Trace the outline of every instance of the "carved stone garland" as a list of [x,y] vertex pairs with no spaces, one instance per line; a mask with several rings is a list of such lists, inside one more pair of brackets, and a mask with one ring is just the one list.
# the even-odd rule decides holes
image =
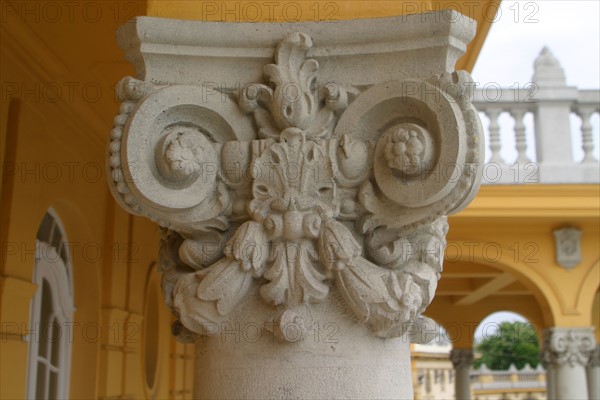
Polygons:
[[447,226],[445,215],[467,206],[478,189],[481,174],[482,130],[477,113],[470,102],[470,76],[463,71],[422,80],[395,81],[366,88],[343,87],[331,82],[319,82],[317,60],[305,58],[313,40],[304,33],[293,33],[284,38],[277,48],[275,62],[264,69],[267,84],[253,83],[236,93],[223,93],[228,99],[237,98],[238,108],[230,102],[202,102],[199,86],[156,85],[126,77],[120,84],[121,114],[116,117],[109,148],[109,166],[113,179],[110,186],[117,201],[130,212],[148,217],[164,228],[159,261],[165,299],[180,322],[173,327],[182,339],[192,339],[190,332],[214,335],[255,286],[274,313],[263,318],[274,321],[276,330],[291,321],[304,324],[310,304],[325,301],[334,289],[354,316],[379,337],[400,337],[415,322],[433,298],[441,271]]

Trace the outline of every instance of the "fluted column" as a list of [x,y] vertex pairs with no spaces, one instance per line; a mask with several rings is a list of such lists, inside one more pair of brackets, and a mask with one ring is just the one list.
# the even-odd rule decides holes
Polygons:
[[589,399],[600,399],[600,345],[596,345],[595,350],[591,354],[588,362],[587,369],[587,376]]
[[482,172],[482,130],[478,115],[471,103],[471,79],[468,73],[451,70],[475,32],[473,23],[447,9],[439,13],[375,20],[341,21],[334,24],[232,24],[138,18],[118,31],[121,45],[138,69],[139,78],[124,78],[117,88],[122,104],[113,129],[109,149],[110,188],[117,202],[131,213],[147,217],[162,227],[158,267],[163,276],[164,300],[178,320],[172,329],[179,339],[196,343],[195,398],[412,398],[409,342],[426,342],[436,333],[432,321],[419,316],[433,299],[442,266],[448,215],[466,207],[478,190]]
[[472,349],[453,349],[450,354],[450,358],[453,364],[455,371],[455,396],[456,400],[467,400],[471,399],[471,392],[470,373],[473,362],[473,353]]
[[595,340],[593,332],[593,328],[563,328],[555,327],[545,331],[544,345],[547,356],[548,362],[552,364],[555,374],[554,395],[556,399],[567,400],[571,399],[576,400],[580,400],[591,399],[588,395],[587,375],[586,370],[590,356],[595,347]]

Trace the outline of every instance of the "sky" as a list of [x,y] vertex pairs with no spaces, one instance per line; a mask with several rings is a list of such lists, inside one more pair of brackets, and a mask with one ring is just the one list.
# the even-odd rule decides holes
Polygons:
[[533,62],[544,46],[548,46],[560,62],[565,70],[568,84],[586,89],[600,88],[600,1],[596,0],[573,1],[569,0],[544,0],[530,1],[524,0],[516,1],[504,0],[501,4],[501,10],[492,26],[473,71],[474,80],[485,82],[497,82],[503,86],[511,86],[515,82],[526,83],[531,81],[533,70]]
[[[510,87],[517,84],[521,87],[532,80],[534,61],[544,46],[548,47],[564,68],[568,85],[584,89],[600,89],[600,0],[573,1],[569,0],[547,0],[527,1],[502,0],[501,7],[490,30],[472,73],[474,80],[482,85],[493,81],[504,87]],[[507,161],[514,161],[516,154],[514,147],[513,120],[505,113],[499,120],[502,128],[503,142],[502,154]],[[580,119],[573,115],[572,122],[573,143],[575,160],[579,160],[584,156],[581,148]],[[535,159],[532,116],[528,115],[525,120],[527,126],[528,152],[530,159]],[[592,119],[594,130],[595,154],[598,159],[600,154],[599,137],[600,125],[598,113]],[[485,118],[482,123],[487,127],[488,122]]]
[[[497,15],[472,73],[474,80],[481,83],[496,82],[503,87],[510,87],[517,83],[521,86],[531,81],[534,61],[544,46],[548,47],[564,68],[568,85],[584,89],[600,89],[600,0],[573,1],[561,0],[515,1],[503,0],[501,7],[501,14]],[[475,332],[475,337],[479,338],[493,333],[496,325],[503,321],[527,321],[522,316],[509,312],[499,312],[491,315],[482,322]],[[505,115],[501,120],[504,147],[502,154],[505,160],[513,160],[516,156],[511,118]],[[577,161],[582,157],[579,119],[575,117],[572,121],[574,156]],[[595,152],[597,159],[599,154],[599,118],[597,113],[592,121],[594,126]],[[526,118],[529,143],[533,143],[533,117]],[[534,145],[529,145],[530,158],[534,158]],[[488,123],[484,120],[484,127]]]
[[475,332],[474,336],[476,341],[479,341],[485,338],[496,334],[498,328],[500,323],[505,321],[510,322],[528,322],[527,319],[520,315],[512,312],[504,311],[500,311],[492,314],[487,317],[480,323]]

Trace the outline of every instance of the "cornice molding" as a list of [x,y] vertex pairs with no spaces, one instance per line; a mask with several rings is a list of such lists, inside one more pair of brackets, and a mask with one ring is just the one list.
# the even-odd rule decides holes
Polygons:
[[[474,21],[452,10],[443,10],[439,12],[405,16],[373,19],[330,22],[266,23],[240,23],[202,22],[146,17],[138,17],[120,28],[117,34],[118,43],[126,52],[126,59],[135,65],[139,79],[156,82],[172,82],[173,76],[161,66],[165,56],[171,56],[177,59],[181,73],[177,78],[177,83],[197,85],[203,83],[209,83],[230,88],[261,80],[264,65],[272,61],[278,41],[291,32],[301,32],[319,39],[308,51],[307,56],[320,63],[320,78],[322,82],[334,81],[342,84],[360,86],[407,78],[425,78],[451,70],[459,57],[465,52],[467,44],[475,36],[476,26]],[[406,61],[426,47],[431,62],[417,65]],[[220,68],[211,68],[218,61]],[[377,24],[377,29],[372,29],[373,24]]]
[[585,217],[600,218],[600,210],[597,205],[600,198],[600,190],[597,185],[551,185],[533,184],[531,185],[517,185],[483,186],[474,200],[461,214],[452,218],[461,219],[473,217],[483,217],[487,218],[500,217],[561,218],[581,218]]

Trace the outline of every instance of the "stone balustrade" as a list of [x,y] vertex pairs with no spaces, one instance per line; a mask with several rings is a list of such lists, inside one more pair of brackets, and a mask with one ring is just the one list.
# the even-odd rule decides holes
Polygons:
[[546,385],[546,373],[540,364],[535,369],[528,365],[520,370],[513,366],[507,370],[490,370],[484,365],[478,369],[472,370],[470,374],[472,391],[492,390],[496,391],[500,390],[527,389],[545,389]]
[[[535,62],[535,71],[532,82],[522,85],[514,85],[510,88],[500,88],[494,84],[485,85],[475,90],[473,103],[480,113],[484,126],[488,147],[483,179],[483,184],[509,184],[524,183],[561,184],[600,183],[598,160],[594,151],[598,145],[594,140],[598,127],[591,122],[600,111],[600,90],[580,90],[575,87],[567,86],[563,70],[558,62],[548,49],[544,48]],[[507,160],[502,155],[508,146],[513,146],[513,139],[509,137],[503,124],[507,120],[503,115],[508,115],[512,120],[516,157]],[[573,142],[582,144],[583,156],[574,157]],[[581,138],[572,138],[577,134]]]

